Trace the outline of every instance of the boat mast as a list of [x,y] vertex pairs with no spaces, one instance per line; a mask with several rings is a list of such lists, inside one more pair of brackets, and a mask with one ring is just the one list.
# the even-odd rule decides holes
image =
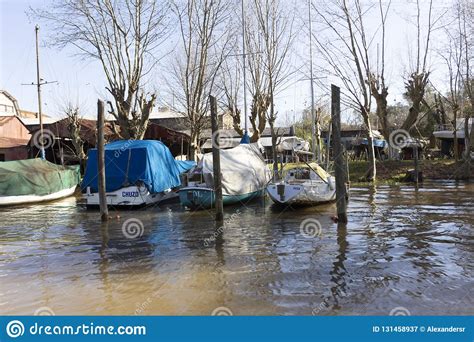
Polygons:
[[[311,10],[311,0],[308,0],[308,8],[309,30],[309,41],[310,63],[310,80],[311,102],[311,119],[312,123],[311,127],[312,131],[312,147],[313,161],[317,160],[316,159],[316,129],[320,130],[319,129],[316,124],[314,97],[313,69],[313,64],[312,41],[312,33]],[[319,140],[318,142],[318,149],[317,158],[318,162],[321,162],[320,157],[320,151]]]
[[40,143],[41,159],[45,160],[45,153],[43,137],[43,123],[42,116],[41,93],[41,80],[40,76],[39,57],[39,26],[37,25],[35,26],[36,46],[36,61],[37,77],[37,81],[36,85],[37,85],[38,107],[38,113],[40,128],[40,137],[39,141]]
[[241,0],[241,4],[242,26],[242,45],[243,67],[243,76],[244,82],[243,86],[244,90],[244,127],[244,135],[242,138],[241,143],[249,143],[248,130],[248,126],[247,103],[247,94],[246,71],[246,58],[245,35],[245,21],[244,4],[244,0]]

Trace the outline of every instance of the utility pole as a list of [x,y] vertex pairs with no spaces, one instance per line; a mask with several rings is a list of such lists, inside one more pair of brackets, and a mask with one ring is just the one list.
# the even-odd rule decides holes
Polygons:
[[245,35],[245,19],[244,4],[244,0],[241,0],[241,5],[242,27],[242,45],[243,67],[243,75],[244,83],[243,81],[244,95],[244,135],[242,138],[241,143],[249,143],[248,128],[247,99],[247,95],[246,72],[246,58]]
[[[309,41],[310,63],[310,80],[311,102],[311,116],[312,126],[311,124],[312,132],[312,145],[313,161],[316,161],[316,153],[317,155],[317,159],[318,163],[322,162],[321,161],[321,156],[319,136],[319,118],[316,118],[315,112],[314,95],[313,63],[312,42],[312,30],[311,7],[311,0],[308,0],[308,8],[309,30]],[[316,142],[317,144],[318,151],[316,151]]]
[[57,81],[46,82],[41,79],[40,75],[39,52],[39,26],[37,25],[35,26],[36,48],[36,83],[32,82],[27,84],[22,83],[22,85],[29,85],[29,86],[33,85],[37,87],[38,109],[38,115],[40,127],[40,134],[39,141],[40,147],[41,159],[45,160],[44,138],[44,134],[42,112],[41,87],[40,86],[53,83],[57,83]]
[[37,25],[35,26],[36,46],[36,50],[37,82],[37,86],[38,108],[38,112],[40,127],[40,137],[39,142],[40,140],[41,159],[45,160],[45,153],[43,137],[43,125],[42,114],[41,91],[41,84],[39,60],[39,26]]

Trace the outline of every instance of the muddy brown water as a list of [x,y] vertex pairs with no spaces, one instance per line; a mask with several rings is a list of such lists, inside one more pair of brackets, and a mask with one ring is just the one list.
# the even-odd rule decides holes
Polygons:
[[[106,225],[101,225],[98,213],[78,206],[74,197],[51,203],[0,209],[0,314],[32,314],[53,312],[58,315],[209,315],[215,310],[240,315],[387,315],[391,312],[408,312],[413,315],[474,314],[473,278],[474,272],[474,182],[425,182],[418,191],[409,185],[352,188],[348,214],[350,221],[346,227],[334,223],[330,218],[335,212],[335,204],[295,210],[274,208],[269,200],[258,200],[243,206],[225,207],[225,226],[216,230],[212,211],[190,212],[175,204],[143,210],[112,213],[113,219]],[[128,230],[122,230],[127,221]]]

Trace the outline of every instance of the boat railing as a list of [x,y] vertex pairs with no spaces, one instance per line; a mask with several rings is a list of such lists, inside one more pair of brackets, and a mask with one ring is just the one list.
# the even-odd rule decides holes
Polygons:
[[447,123],[449,124],[441,124],[437,125],[435,131],[453,131],[454,129],[454,127],[452,123]]

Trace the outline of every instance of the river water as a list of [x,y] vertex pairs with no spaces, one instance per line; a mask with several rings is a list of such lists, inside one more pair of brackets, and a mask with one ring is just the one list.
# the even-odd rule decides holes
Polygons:
[[208,315],[212,313],[240,315],[386,315],[391,314],[434,315],[474,314],[474,229],[474,183],[452,182],[427,182],[416,191],[411,185],[352,188],[348,212],[349,222],[346,226],[334,223],[331,218],[335,213],[335,204],[295,210],[275,208],[269,201],[258,200],[244,206],[225,207],[224,227],[215,227],[212,211],[190,212],[175,204],[135,211],[111,212],[112,218],[107,225],[100,224],[98,212],[85,210],[72,198],[45,204],[0,209],[0,314],[113,315]]

